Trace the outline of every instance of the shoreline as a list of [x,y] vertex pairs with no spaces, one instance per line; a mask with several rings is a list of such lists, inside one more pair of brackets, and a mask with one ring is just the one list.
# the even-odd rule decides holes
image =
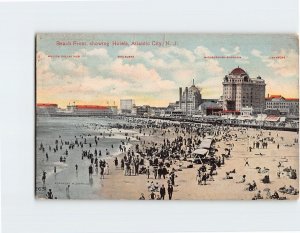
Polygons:
[[[287,127],[273,126],[256,123],[257,124],[249,124],[251,123],[246,124],[242,122],[235,123],[229,122],[224,122],[229,119],[217,119],[207,118],[197,119],[193,119],[190,117],[183,117],[179,118],[173,117],[164,117],[154,116],[148,117],[138,116],[116,115],[111,115],[107,116],[101,115],[93,115],[89,116],[83,115],[37,115],[37,117],[51,117],[64,118],[69,117],[74,118],[78,117],[79,118],[89,117],[94,118],[102,118],[115,119],[113,118],[122,119],[131,119],[129,118],[138,119],[159,120],[186,123],[207,124],[215,126],[218,125],[234,127],[241,127],[258,129],[280,131],[284,131],[299,132],[299,128],[299,124],[297,124],[298,127]],[[299,121],[299,118],[296,119]]]
[[[236,144],[232,149],[232,157],[225,158],[225,164],[217,169],[217,175],[213,176],[214,181],[207,181],[207,185],[197,185],[196,174],[200,165],[193,164],[193,168],[185,168],[191,163],[182,159],[175,161],[168,170],[175,169],[177,177],[173,196],[175,200],[251,200],[256,193],[245,191],[245,184],[236,184],[244,172],[247,176],[247,182],[252,182],[252,179],[257,181],[258,189],[265,195],[264,189],[269,188],[273,191],[278,189],[285,184],[293,186],[299,190],[299,177],[295,180],[290,180],[286,178],[276,179],[277,165],[283,156],[290,161],[282,164],[291,165],[299,172],[298,161],[298,143],[293,145],[293,140],[299,136],[295,132],[281,131],[272,131],[251,129],[244,129],[241,127],[222,127],[227,130],[228,139],[216,142],[216,146],[219,150],[215,155],[220,156],[228,146],[227,144]],[[154,179],[152,170],[149,181],[144,173],[136,176],[124,176],[124,170],[120,169],[120,160],[124,157],[124,153],[121,152],[102,157],[109,165],[110,171],[110,175],[104,175],[104,179],[100,180],[98,173],[93,176],[93,199],[118,200],[137,200],[142,192],[147,200],[149,192],[147,187],[151,181],[158,182],[159,187],[163,184],[167,185],[168,174],[166,179]],[[162,126],[167,123],[160,122],[161,128],[144,127],[140,128],[133,128],[128,129],[130,138],[141,137],[138,141],[130,140],[130,147],[133,151],[138,144],[142,150],[155,144],[158,149],[166,138],[171,141],[181,135],[187,138],[196,138],[196,131],[184,132],[183,124],[163,128]],[[261,134],[266,138],[271,134],[280,144],[280,150],[276,149],[276,143],[270,143],[270,149],[254,149],[250,154],[247,147],[251,139],[251,144],[254,139]],[[263,178],[264,174],[258,174],[255,167],[264,166],[268,167],[271,180],[271,184],[261,184],[259,180]],[[289,200],[297,200],[300,195],[284,195],[279,192],[279,195],[285,197]],[[226,172],[233,170],[236,169],[236,173],[230,175],[234,178],[230,180],[224,179]],[[211,133],[213,128],[218,129],[217,126],[208,126],[204,124],[201,127]],[[249,160],[250,168],[243,166],[245,157]],[[112,129],[113,125],[110,125],[107,130],[117,133],[119,129]],[[117,157],[119,161],[119,166],[115,169],[114,160]],[[149,122],[149,120],[135,118],[134,121]],[[190,124],[190,127],[196,129],[198,124]],[[74,197],[71,199],[85,199],[89,197]],[[149,162],[147,155],[145,159],[146,167]],[[284,141],[280,142],[280,137],[284,137]],[[75,191],[71,185],[71,193]],[[275,136],[277,132],[280,136]],[[179,132],[175,133],[178,128]],[[262,152],[263,156],[259,155]]]

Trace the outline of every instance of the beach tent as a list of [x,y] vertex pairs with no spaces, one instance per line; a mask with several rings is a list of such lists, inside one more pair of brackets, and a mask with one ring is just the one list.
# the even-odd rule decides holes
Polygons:
[[208,150],[204,149],[197,149],[193,152],[194,158],[193,163],[200,164],[202,164],[208,161],[208,158],[206,157],[208,153]]
[[204,139],[201,143],[199,148],[204,149],[210,149],[212,143],[212,139]]
[[193,162],[199,164],[199,163],[203,163],[203,160],[201,159],[204,159],[208,153],[208,150],[206,149],[196,149],[192,154],[194,155],[194,159]]
[[208,151],[207,149],[196,149],[192,154],[202,155],[206,155]]

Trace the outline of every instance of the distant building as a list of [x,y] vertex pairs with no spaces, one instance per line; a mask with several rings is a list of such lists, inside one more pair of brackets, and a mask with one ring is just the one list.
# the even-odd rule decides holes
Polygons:
[[151,107],[148,105],[144,105],[142,106],[138,106],[134,107],[136,108],[136,115],[139,116],[148,116],[150,115],[150,111]]
[[103,116],[112,115],[114,114],[114,110],[109,106],[91,105],[69,105],[67,108],[70,112],[71,115],[80,116]]
[[111,110],[114,115],[116,115],[118,112],[118,107],[116,106],[108,106]]
[[251,107],[242,107],[240,112],[241,114],[239,115],[246,116],[252,116],[253,114],[253,108]]
[[165,107],[150,107],[149,112],[149,116],[164,116],[166,114],[167,110],[167,108]]
[[120,110],[122,114],[132,114],[132,111],[135,104],[133,99],[121,99],[120,102]]
[[221,95],[217,101],[217,103],[223,107],[223,95]]
[[269,96],[265,99],[266,103],[266,110],[278,110],[280,113],[280,115],[285,115],[298,116],[299,114],[299,99],[297,98],[286,98],[280,95],[272,95],[270,96]]
[[265,109],[263,112],[263,114],[276,116],[280,116],[281,114],[279,110],[275,109]]
[[198,110],[200,103],[201,105],[202,99],[200,89],[195,86],[194,83],[194,79],[193,82],[192,86],[188,87],[187,88],[186,86],[184,91],[182,91],[182,87],[179,87],[179,101],[176,102],[175,112],[182,114],[180,115],[191,115],[195,114]]
[[37,103],[36,108],[36,114],[39,115],[53,115],[57,113],[58,109],[58,105],[53,103]]
[[217,113],[222,111],[222,106],[217,103],[213,101],[207,101],[200,104],[199,109],[199,113],[201,113],[203,115],[215,115]]
[[202,97],[201,102],[202,103],[206,102],[219,103],[219,99],[203,99]]
[[228,111],[233,111],[240,112],[243,107],[252,107],[254,113],[262,112],[265,108],[265,87],[266,85],[264,80],[259,76],[255,79],[251,79],[247,73],[242,69],[238,67],[232,70],[229,74],[224,77],[223,82],[223,110]]

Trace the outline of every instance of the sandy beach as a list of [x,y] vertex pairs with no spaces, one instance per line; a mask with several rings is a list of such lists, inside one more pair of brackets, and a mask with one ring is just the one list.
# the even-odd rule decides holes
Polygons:
[[[188,154],[177,159],[169,159],[173,162],[167,169],[169,173],[164,177],[154,179],[153,166],[149,166],[150,156],[142,156],[147,148],[160,148],[166,140],[173,141],[179,137],[203,140],[208,135],[199,135],[199,131],[186,131],[186,128],[171,125],[164,128],[155,128],[149,127],[126,129],[107,128],[107,135],[105,140],[113,140],[114,150],[107,156],[98,157],[99,160],[104,159],[109,168],[109,174],[105,168],[104,179],[100,179],[100,171],[95,169],[90,179],[88,173],[89,159],[82,157],[82,148],[75,149],[71,152],[72,156],[66,164],[62,171],[47,178],[45,185],[47,190],[51,188],[55,197],[59,199],[103,199],[126,200],[138,200],[144,194],[145,199],[150,199],[151,181],[156,187],[158,183],[158,189],[154,191],[155,199],[160,196],[159,190],[162,184],[167,188],[170,172],[174,170],[175,178],[172,200],[251,200],[259,194],[259,200],[271,200],[270,196],[276,191],[281,199],[294,200],[299,198],[299,193],[295,195],[278,191],[284,186],[299,189],[299,159],[298,136],[296,132],[262,130],[257,129],[227,128],[223,133],[221,128],[215,128],[219,135],[214,136],[215,140],[213,146],[216,150],[214,154],[216,158],[221,157],[230,150],[230,155],[224,158],[224,164],[216,168],[215,173],[206,180],[206,185],[198,183],[197,173],[202,164],[191,163],[193,155]],[[128,151],[144,159],[144,168],[149,167],[150,173],[148,180],[147,174],[125,175],[125,171],[121,167],[121,161]],[[253,148],[253,142],[265,139],[268,143],[267,149]],[[122,142],[126,145],[127,152],[119,152],[114,149]],[[290,179],[287,169],[296,169],[297,179]],[[247,184],[255,181],[257,188],[252,191],[246,190]],[[89,137],[92,143],[94,136],[104,137],[95,131]],[[270,182],[264,183],[260,181],[268,174]],[[115,166],[115,158],[118,158],[118,166]],[[76,163],[80,167],[76,171],[74,167]],[[70,184],[67,194],[64,188]],[[90,150],[94,152],[95,145],[92,145]],[[245,181],[240,183],[244,174]],[[166,192],[165,200],[169,199]],[[183,150],[188,149],[183,144]],[[193,168],[186,168],[192,164]],[[211,128],[207,125],[202,128]],[[139,151],[135,150],[138,144]],[[43,198],[44,193],[38,197]],[[37,175],[37,181],[41,176]]]
[[[278,178],[277,175],[278,168],[277,166],[279,161],[283,161],[283,157],[286,157],[289,161],[284,163],[285,168],[291,166],[298,171],[298,144],[295,144],[291,147],[283,146],[293,144],[294,138],[298,137],[297,133],[289,132],[279,132],[277,137],[284,137],[284,140],[279,140],[281,148],[277,149],[277,143],[272,144],[268,149],[255,149],[251,152],[247,151],[248,138],[244,135],[240,135],[237,130],[231,130],[232,134],[238,133],[238,137],[234,144],[232,151],[232,157],[225,160],[225,165],[218,169],[218,175],[214,176],[214,181],[208,181],[206,185],[198,185],[196,178],[197,170],[200,165],[196,165],[192,168],[186,168],[190,162],[182,161],[182,171],[175,172],[177,176],[173,197],[178,200],[197,200],[226,199],[233,200],[240,199],[251,200],[257,191],[250,192],[245,190],[246,184],[236,184],[245,173],[247,178],[246,180],[250,182],[254,180],[257,181],[258,190],[262,191],[263,195],[267,194],[263,190],[267,188],[274,191],[285,185],[295,187],[299,187],[298,179],[292,180],[285,176]],[[106,199],[137,199],[142,192],[147,198],[150,193],[147,187],[148,181],[158,182],[159,185],[167,185],[167,180],[161,179],[154,179],[153,173],[148,180],[146,175],[132,176],[124,176],[124,171],[119,168],[114,168],[110,176],[108,176],[102,182],[101,195]],[[264,175],[257,172],[256,167],[266,167],[270,169],[269,173],[271,181],[270,185],[260,182]],[[150,137],[144,137],[143,139],[148,142],[154,142],[159,143],[163,138],[157,133]],[[224,179],[227,171],[232,171],[234,168],[237,173],[233,174],[233,179]],[[299,198],[299,195],[279,195],[291,200]],[[226,143],[222,142],[216,143],[220,148],[220,154],[226,147]],[[248,135],[255,136],[259,131],[252,129],[247,130]],[[249,166],[245,166],[245,158],[248,158]],[[111,158],[109,161],[111,167],[115,167]],[[266,137],[270,131],[262,131]],[[178,169],[179,161],[176,165],[170,167]],[[272,133],[277,135],[277,131]],[[172,133],[168,136],[172,138]],[[260,153],[264,155],[257,155]]]

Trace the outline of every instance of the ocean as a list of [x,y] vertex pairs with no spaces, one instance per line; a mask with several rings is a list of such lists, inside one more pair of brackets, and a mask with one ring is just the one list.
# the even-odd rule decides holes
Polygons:
[[[138,134],[138,130],[132,129],[119,129],[110,127],[117,123],[126,125],[131,124],[121,119],[114,119],[102,117],[43,117],[36,117],[36,152],[35,156],[36,172],[36,197],[43,198],[46,196],[46,192],[51,189],[55,198],[62,199],[102,199],[99,196],[99,188],[101,188],[101,182],[98,175],[94,173],[93,178],[89,180],[88,167],[91,161],[86,158],[82,159],[82,150],[90,150],[93,154],[95,149],[101,150],[102,156],[97,159],[103,159],[115,156],[120,153],[119,148],[121,141],[125,141],[126,137],[130,137],[132,142]],[[75,146],[74,149],[69,149],[69,145],[65,145],[65,141],[75,142],[76,138],[83,143],[82,135],[86,139],[86,143],[83,148]],[[45,185],[43,185],[42,178],[43,171],[47,172]],[[69,183],[71,192],[67,195],[66,188]],[[100,137],[98,145],[95,144],[95,136]],[[58,150],[54,153],[55,144],[58,139]],[[60,156],[66,157],[66,162],[60,162]],[[40,149],[41,143],[46,151]],[[76,172],[75,167],[76,163],[78,166],[78,171]],[[60,150],[61,140],[64,142]],[[106,155],[106,148],[109,152],[109,155]],[[126,147],[132,146],[127,142]],[[68,151],[68,155],[65,155],[66,148]],[[88,145],[92,142],[92,148]],[[48,161],[46,158],[46,152],[48,155]],[[54,167],[56,167],[56,173],[54,173]]]

